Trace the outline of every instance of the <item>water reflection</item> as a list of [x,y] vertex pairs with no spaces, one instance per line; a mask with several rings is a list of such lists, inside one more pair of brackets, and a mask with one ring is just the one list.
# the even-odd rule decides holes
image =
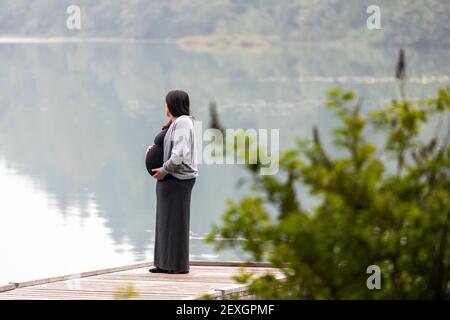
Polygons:
[[[100,266],[107,267],[109,263],[123,264],[134,260],[133,252],[130,243],[124,239],[119,243],[113,241],[110,236],[110,230],[106,227],[105,218],[99,216],[98,204],[94,194],[88,194],[82,203],[74,201],[66,206],[62,215],[56,196],[50,195],[30,178],[6,167],[4,159],[0,163],[0,191],[2,198],[0,205],[0,211],[2,215],[2,222],[0,226],[0,251],[2,257],[0,279],[0,283],[58,275],[62,273],[74,273]],[[145,248],[146,252],[151,249]]]
[[[310,135],[312,125],[317,123],[324,132],[333,126],[333,117],[321,107],[326,90],[335,85],[347,85],[365,97],[365,108],[373,108],[399,92],[391,80],[397,48],[361,48],[357,51],[343,48],[301,48],[255,53],[202,54],[184,52],[172,44],[132,43],[48,43],[44,44],[0,44],[0,174],[0,254],[2,261],[0,268],[0,282],[80,271],[151,259],[153,252],[153,235],[155,203],[154,182],[147,174],[144,165],[144,151],[165,120],[163,113],[163,99],[167,90],[180,87],[191,93],[194,116],[208,124],[208,102],[217,100],[223,124],[235,128],[280,128],[281,150],[291,146],[294,137]],[[213,221],[217,221],[224,210],[226,198],[238,198],[248,185],[236,188],[237,179],[245,175],[238,166],[202,166],[193,194],[191,254],[194,259],[243,259],[239,254],[228,252],[217,254],[201,240]],[[427,51],[407,50],[409,64],[408,71],[413,79],[427,79],[410,83],[407,89],[416,97],[426,97],[435,91],[449,75],[449,53],[444,50]]]

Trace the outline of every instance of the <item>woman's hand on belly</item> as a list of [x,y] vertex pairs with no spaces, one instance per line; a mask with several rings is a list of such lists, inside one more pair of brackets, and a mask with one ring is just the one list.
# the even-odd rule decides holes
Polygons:
[[166,175],[161,169],[162,168],[155,168],[157,169],[152,169],[153,173],[154,171],[155,173],[153,176],[154,178],[158,180],[162,180]]

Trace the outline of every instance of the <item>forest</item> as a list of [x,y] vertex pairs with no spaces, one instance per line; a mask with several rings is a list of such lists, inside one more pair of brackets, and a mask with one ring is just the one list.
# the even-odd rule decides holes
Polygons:
[[[381,30],[369,30],[366,25],[367,16],[366,9],[372,2],[365,0],[281,0],[277,1],[267,0],[177,0],[173,1],[157,0],[108,1],[69,0],[57,1],[50,0],[26,1],[5,0],[0,3],[0,36],[89,36],[164,39],[177,39],[190,36],[206,36],[210,37],[231,36],[254,36],[288,42],[334,42],[345,41],[363,43],[424,46],[428,44],[446,46],[450,44],[450,27],[448,21],[450,7],[447,0],[378,0],[377,4],[381,11]],[[80,6],[82,26],[80,30],[75,31],[66,29],[65,20],[67,19],[66,8],[73,4]]]

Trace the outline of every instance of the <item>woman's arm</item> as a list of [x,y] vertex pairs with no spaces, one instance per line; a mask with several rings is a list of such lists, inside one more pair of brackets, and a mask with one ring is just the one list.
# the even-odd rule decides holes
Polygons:
[[191,119],[186,118],[184,119],[180,119],[175,123],[176,127],[174,128],[173,135],[172,148],[170,157],[163,165],[159,170],[161,172],[162,178],[168,173],[176,171],[178,166],[185,160],[190,159],[192,142],[192,133],[193,127]]

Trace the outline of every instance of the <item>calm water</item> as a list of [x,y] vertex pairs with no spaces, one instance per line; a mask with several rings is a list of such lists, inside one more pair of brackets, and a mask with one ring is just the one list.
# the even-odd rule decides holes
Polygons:
[[[327,88],[338,85],[357,90],[364,98],[366,109],[374,108],[399,93],[392,78],[397,52],[396,48],[364,48],[292,47],[262,52],[208,53],[191,53],[180,50],[175,44],[118,43],[56,44],[0,44],[0,284],[15,281],[126,264],[153,258],[155,207],[154,181],[147,173],[144,166],[144,153],[160,126],[167,121],[163,113],[165,92],[173,88],[182,88],[190,93],[194,114],[201,121],[209,122],[208,105],[211,100],[217,101],[223,125],[233,128],[280,128],[281,147],[285,149],[292,145],[294,136],[310,136],[312,124],[317,124],[323,132],[333,127],[334,119],[322,106]],[[193,194],[191,220],[191,259],[244,259],[242,254],[230,251],[217,253],[201,240],[213,222],[218,222],[225,208],[226,198],[239,199],[248,187],[248,183],[238,188],[237,181],[246,174],[237,165],[211,166],[202,165]],[[449,51],[444,49],[422,50],[407,49],[409,83],[408,92],[411,97],[427,97],[439,87],[449,83]]]

